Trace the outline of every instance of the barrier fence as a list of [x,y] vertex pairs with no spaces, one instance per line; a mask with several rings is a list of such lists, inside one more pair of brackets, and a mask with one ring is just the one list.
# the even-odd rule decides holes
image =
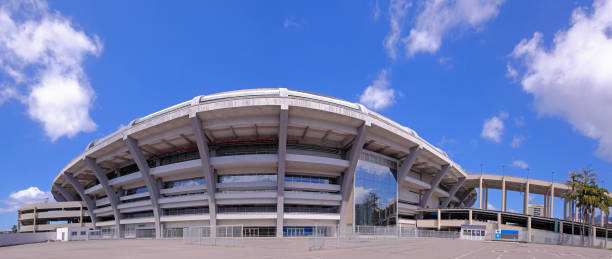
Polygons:
[[[185,227],[182,232],[183,236],[183,240],[185,244],[193,244],[215,246],[244,246],[243,225],[222,225],[220,226],[212,227],[208,226],[192,227]],[[212,235],[214,229],[216,231],[216,235]]]
[[356,226],[353,232],[340,232],[338,227],[335,228],[336,232],[332,235],[328,234],[329,227],[315,227],[313,234],[309,239],[309,250],[319,250],[329,248],[344,248],[361,247],[371,245],[380,245],[404,242],[409,242],[418,238],[435,238],[458,239],[460,236],[459,232],[453,231],[443,231],[418,229],[413,227],[387,226]]

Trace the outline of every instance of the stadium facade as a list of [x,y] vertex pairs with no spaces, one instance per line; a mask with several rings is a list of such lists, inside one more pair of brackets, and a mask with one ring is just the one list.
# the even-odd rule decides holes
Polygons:
[[117,237],[136,232],[158,238],[179,229],[191,226],[243,225],[246,236],[279,236],[304,233],[314,226],[337,226],[350,230],[356,225],[414,225],[420,209],[464,207],[473,206],[477,196],[474,187],[461,187],[467,177],[466,172],[443,152],[418,136],[416,132],[370,110],[362,105],[326,96],[281,88],[245,90],[200,96],[133,121],[129,125],[106,137],[91,142],[82,153],[68,163],[54,179],[51,188],[56,201],[80,201],[84,204],[87,223],[105,233],[114,233]]

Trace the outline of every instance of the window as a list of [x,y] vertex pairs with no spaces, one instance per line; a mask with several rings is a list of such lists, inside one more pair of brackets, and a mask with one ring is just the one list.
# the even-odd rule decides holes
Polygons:
[[204,178],[200,177],[196,178],[186,179],[169,182],[164,183],[164,188],[172,188],[184,186],[192,186],[205,185],[206,183]]
[[274,182],[278,179],[276,174],[244,174],[242,175],[224,175],[218,176],[218,183],[225,183],[258,182]]
[[309,183],[330,184],[337,184],[337,180],[334,178],[323,177],[311,176],[291,175],[288,175],[285,179],[286,182],[300,182]]
[[147,192],[148,190],[146,186],[142,186],[142,187],[135,188],[127,190],[125,190],[125,195],[130,195],[142,193]]
[[71,231],[71,236],[76,236],[77,235],[77,231],[73,231],[72,233]]
[[82,231],[81,230],[80,235],[86,235],[86,231]]

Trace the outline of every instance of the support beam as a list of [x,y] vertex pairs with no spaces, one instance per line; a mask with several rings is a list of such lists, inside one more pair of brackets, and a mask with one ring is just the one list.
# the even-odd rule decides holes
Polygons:
[[66,180],[70,183],[77,192],[81,198],[85,203],[88,209],[88,212],[92,222],[94,229],[96,226],[96,221],[97,223],[96,217],[94,213],[94,211],[96,208],[95,204],[91,199],[90,197],[86,195],[84,190],[81,184],[72,175],[65,172],[64,171],[63,175]]
[[528,210],[529,196],[529,180],[527,180],[525,184],[524,199],[523,214],[526,215],[528,214]]
[[112,208],[115,221],[115,225],[116,229],[115,234],[115,238],[120,238],[122,232],[122,227],[120,223],[121,217],[118,207],[119,199],[113,188],[109,185],[107,176],[106,175],[96,162],[94,158],[88,157],[84,159],[86,163],[88,168],[94,172],[94,174],[100,183],[104,190],[110,203]]
[[208,199],[209,207],[209,218],[210,216],[209,224],[211,227],[211,236],[216,238],[216,201],[215,197],[216,189],[216,181],[213,170],[210,164],[210,159],[208,143],[203,127],[201,120],[200,120],[195,113],[190,119],[191,121],[192,128],[194,132],[199,153],[202,165],[203,173],[206,182],[207,188]]
[[531,231],[532,227],[531,225],[532,221],[532,217],[530,216],[528,216],[527,221],[527,236],[528,234],[527,242],[531,242],[532,241],[531,238]]
[[411,148],[410,147],[410,152],[408,156],[403,160],[398,172],[398,182],[400,187],[402,186],[405,181],[407,176],[415,162],[418,155],[422,150],[422,148],[418,145]]
[[[352,206],[349,202],[350,197],[353,190],[353,184],[354,180],[355,170],[363,148],[368,132],[370,124],[366,122],[363,123],[358,130],[357,136],[354,138],[350,152],[348,157],[349,163],[349,167],[344,171],[342,179],[341,192],[342,199],[341,203],[340,216],[340,231],[344,231],[348,227],[346,223],[347,219],[348,206]],[[354,225],[354,222],[351,224]]]
[[478,200],[479,204],[478,208],[481,209],[483,209],[483,201],[482,203],[483,195],[483,183],[482,174],[480,178],[479,177],[479,181]]
[[71,194],[64,188],[59,184],[55,183],[54,186],[60,193],[64,198],[67,201],[75,201],[75,199],[73,195]]
[[[284,199],[285,179],[286,159],[287,139],[288,117],[288,107],[281,106],[280,114],[278,140],[278,156],[277,179],[277,218],[276,237],[283,237],[284,217]],[[328,131],[326,135],[323,139],[326,138],[330,131]]]
[[504,175],[502,178],[502,212],[506,212],[507,210],[507,193],[505,177]]
[[549,217],[554,218],[554,203],[555,191],[554,184],[555,183],[551,184],[551,190],[549,206],[550,207],[549,212]]
[[52,195],[55,200],[55,201],[59,202],[63,202],[67,201],[62,195],[55,192],[52,192]]
[[441,208],[447,208],[450,202],[455,195],[456,193],[466,180],[466,177],[461,177],[463,178],[459,178],[457,183],[451,188],[449,192],[449,196],[444,200],[441,206]]
[[446,165],[442,166],[441,170],[438,172],[432,181],[430,185],[430,187],[423,196],[421,200],[419,205],[421,208],[425,208],[425,205],[426,207],[428,201],[436,188],[437,188],[443,177],[449,170],[450,169],[450,165]]
[[441,211],[439,208],[437,211],[437,230],[440,231],[441,227]]
[[128,149],[139,169],[141,173],[148,190],[152,204],[155,224],[156,238],[159,239],[161,238],[161,225],[160,218],[159,195],[159,190],[153,178],[150,174],[150,169],[147,162],[140,149],[136,140],[128,136],[125,136],[124,139],[126,145]]
[[472,225],[473,223],[473,212],[471,208],[468,212],[468,221],[469,225]]

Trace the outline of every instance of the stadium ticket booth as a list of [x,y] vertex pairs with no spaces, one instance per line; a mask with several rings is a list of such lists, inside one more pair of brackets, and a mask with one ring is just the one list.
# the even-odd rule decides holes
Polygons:
[[486,226],[484,225],[462,225],[461,228],[460,237],[461,239],[470,240],[485,240],[486,236]]

